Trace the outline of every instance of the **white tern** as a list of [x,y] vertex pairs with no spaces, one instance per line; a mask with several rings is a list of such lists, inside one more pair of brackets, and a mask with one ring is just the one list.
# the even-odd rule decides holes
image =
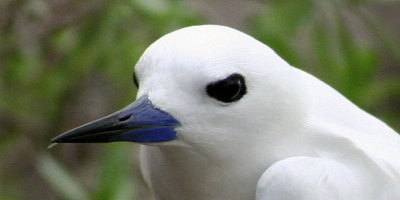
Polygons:
[[136,101],[120,111],[67,132],[53,139],[53,143],[100,142],[129,141],[141,143],[141,168],[145,179],[157,200],[175,200],[179,199],[200,200],[400,200],[400,136],[383,122],[359,108],[331,87],[309,74],[291,66],[266,45],[239,31],[227,27],[215,25],[202,25],[184,28],[165,35],[147,48],[135,67],[135,79],[139,87]]

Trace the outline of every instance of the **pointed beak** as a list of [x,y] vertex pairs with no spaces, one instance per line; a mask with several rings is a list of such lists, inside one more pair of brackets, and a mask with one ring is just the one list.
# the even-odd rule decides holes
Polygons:
[[91,122],[66,132],[52,139],[51,142],[56,143],[100,143],[122,141],[145,143],[164,142],[172,140],[176,138],[176,134],[174,128],[179,125],[179,122],[167,113],[154,107],[153,105],[147,96],[143,96],[123,109],[103,118]]

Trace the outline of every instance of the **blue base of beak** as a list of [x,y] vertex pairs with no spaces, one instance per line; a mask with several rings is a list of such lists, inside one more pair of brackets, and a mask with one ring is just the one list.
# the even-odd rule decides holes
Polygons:
[[172,127],[151,127],[153,128],[148,128],[135,130],[130,132],[128,132],[119,136],[112,138],[112,141],[128,141],[133,142],[131,141],[142,143],[148,143],[163,142],[173,140],[177,138],[175,132]]

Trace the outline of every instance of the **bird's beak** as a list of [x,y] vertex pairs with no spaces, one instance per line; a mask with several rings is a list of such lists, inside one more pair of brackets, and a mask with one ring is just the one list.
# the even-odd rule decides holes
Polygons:
[[123,109],[103,118],[91,122],[66,132],[58,136],[51,140],[54,143],[100,143],[120,141],[126,141],[142,143],[149,143],[170,141],[176,138],[176,134],[174,128],[179,125],[179,122],[167,113],[154,107],[153,105],[147,96],[142,96],[134,102]]

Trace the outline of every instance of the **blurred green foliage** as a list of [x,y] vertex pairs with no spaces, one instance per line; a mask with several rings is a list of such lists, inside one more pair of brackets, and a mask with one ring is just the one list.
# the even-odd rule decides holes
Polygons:
[[[133,100],[136,92],[131,79],[134,64],[147,46],[164,34],[176,29],[195,24],[214,23],[196,9],[189,8],[183,1],[171,0],[76,1],[72,0],[49,1],[5,0],[0,2],[0,97],[0,199],[66,199],[70,200],[85,199],[152,199],[142,180],[138,166],[137,145],[126,143],[95,145],[61,145],[49,150],[45,149],[50,139],[63,131],[111,112]],[[333,86],[360,106],[376,115],[399,130],[400,126],[400,47],[397,34],[370,11],[371,7],[398,3],[394,1],[379,2],[326,0],[286,1],[254,1],[258,9],[246,20],[245,31],[267,44],[291,64],[310,72]]]

